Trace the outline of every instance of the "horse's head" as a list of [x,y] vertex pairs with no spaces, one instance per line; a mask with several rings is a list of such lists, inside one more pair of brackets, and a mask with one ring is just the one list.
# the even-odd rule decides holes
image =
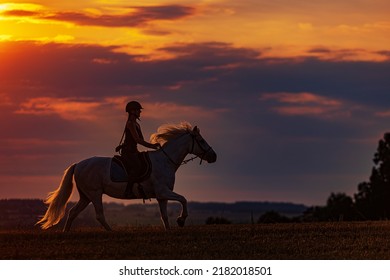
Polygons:
[[211,163],[216,162],[217,156],[217,155],[210,145],[209,145],[201,135],[200,133],[200,129],[196,126],[192,129],[191,135],[193,140],[192,143],[191,153],[197,156],[202,159],[200,160],[205,160],[209,163]]

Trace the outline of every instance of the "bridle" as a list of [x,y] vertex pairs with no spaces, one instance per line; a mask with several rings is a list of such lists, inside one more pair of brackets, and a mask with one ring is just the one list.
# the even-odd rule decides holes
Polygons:
[[183,136],[189,134],[191,135],[192,139],[192,146],[190,154],[193,154],[195,145],[195,141],[196,142],[202,151],[203,153],[195,156],[186,160],[184,160],[180,163],[176,163],[166,152],[163,148],[162,145],[160,149],[169,160],[171,163],[178,167],[196,159],[196,158],[200,158],[200,162],[199,164],[201,165],[204,158],[207,153],[212,149],[211,145],[207,150],[203,148],[203,147],[199,142],[199,141],[195,135],[191,133],[187,133],[185,134],[181,135]]

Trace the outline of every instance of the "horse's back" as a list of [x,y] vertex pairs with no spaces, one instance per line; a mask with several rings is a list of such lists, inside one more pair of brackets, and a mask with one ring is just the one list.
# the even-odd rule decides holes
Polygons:
[[83,180],[96,181],[94,180],[106,181],[107,175],[112,158],[106,157],[95,156],[90,158],[85,159],[77,163],[74,173],[76,183],[80,182]]

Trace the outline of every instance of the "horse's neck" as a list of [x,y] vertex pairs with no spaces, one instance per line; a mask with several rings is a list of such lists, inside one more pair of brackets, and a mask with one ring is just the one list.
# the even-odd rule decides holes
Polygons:
[[180,165],[183,161],[189,152],[189,146],[190,136],[191,135],[187,134],[170,141],[163,146],[164,150],[169,156],[172,161],[178,165]]

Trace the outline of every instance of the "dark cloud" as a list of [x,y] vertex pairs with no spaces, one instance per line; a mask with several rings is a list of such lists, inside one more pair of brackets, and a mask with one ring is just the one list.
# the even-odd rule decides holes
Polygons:
[[164,20],[177,19],[195,14],[195,9],[189,6],[173,5],[167,5],[165,6],[158,6],[130,7],[136,10],[135,15],[141,19],[149,20],[164,19]]
[[34,83],[36,88],[40,85],[51,86],[58,89],[91,86],[101,87],[130,86],[142,86],[146,87],[155,86],[161,87],[174,85],[188,81],[192,82],[209,79],[219,73],[229,71],[229,65],[247,63],[254,60],[257,53],[250,50],[232,48],[225,44],[210,43],[202,45],[193,45],[178,47],[166,48],[165,51],[179,55],[178,58],[162,61],[149,61],[139,62],[138,57],[116,51],[115,47],[103,47],[92,45],[35,44],[30,42],[18,42],[16,43],[3,43],[3,50],[9,55],[3,59],[0,70],[4,74],[0,79],[10,81],[25,83]]
[[39,12],[23,10],[8,10],[1,13],[0,14],[4,15],[5,16],[25,17],[29,17],[38,16],[41,14]]
[[[160,50],[166,51],[170,53],[175,54],[182,59],[185,58],[192,60],[200,59],[204,62],[208,57],[209,61],[209,64],[213,64],[213,66],[218,66],[218,64],[225,65],[231,63],[237,63],[239,62],[245,64],[248,60],[252,60],[260,56],[261,54],[259,51],[247,48],[237,48],[232,46],[231,44],[219,42],[203,42],[205,43],[182,44],[161,48]],[[209,60],[211,56],[213,59]]]
[[322,47],[320,48],[316,48],[310,49],[309,48],[308,53],[331,53],[332,51],[331,49]]
[[386,57],[389,59],[390,59],[390,50],[381,50],[383,51],[378,51],[377,53]]
[[165,6],[155,6],[135,7],[131,7],[133,11],[125,14],[113,15],[106,14],[98,15],[89,14],[81,12],[66,11],[60,12],[57,11],[49,14],[44,12],[40,12],[20,10],[11,10],[3,12],[3,15],[8,16],[29,17],[33,17],[41,19],[69,22],[79,25],[90,26],[115,27],[137,27],[144,26],[150,22],[158,20],[176,20],[195,14],[195,9],[189,6],[173,5],[167,5]]

